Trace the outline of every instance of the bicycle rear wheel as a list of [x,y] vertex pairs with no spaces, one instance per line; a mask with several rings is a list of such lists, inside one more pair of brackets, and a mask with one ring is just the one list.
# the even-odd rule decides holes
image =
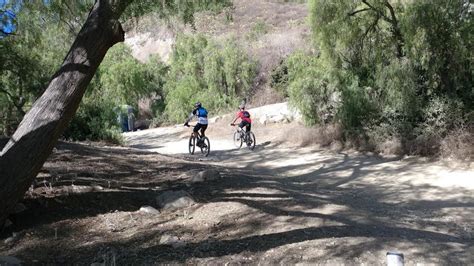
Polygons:
[[250,132],[245,133],[247,134],[246,139],[246,144],[249,149],[252,150],[255,148],[256,143],[256,139],[254,133],[250,131]]
[[241,134],[239,131],[235,131],[237,132],[234,132],[233,138],[234,144],[237,148],[241,148],[243,141]]
[[196,138],[193,136],[191,136],[189,140],[188,149],[189,147],[189,152],[192,156],[194,154],[196,145]]
[[210,142],[208,138],[207,137],[203,137],[205,138],[201,139],[201,153],[205,155],[207,157],[209,155],[210,151]]

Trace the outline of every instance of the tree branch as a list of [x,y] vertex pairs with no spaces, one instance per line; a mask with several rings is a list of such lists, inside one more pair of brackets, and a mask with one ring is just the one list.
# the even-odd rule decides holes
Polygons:
[[[76,35],[77,35],[77,31],[75,27],[60,15],[60,20],[62,21],[68,26],[71,33],[71,34]],[[63,3],[66,7],[67,11],[69,11],[69,16],[74,17],[74,13],[72,9],[68,3],[68,1],[64,1]]]
[[359,13],[367,11],[372,10],[371,8],[365,8],[363,9],[357,10],[351,11],[353,12],[348,13],[348,16],[353,16]]
[[384,1],[384,5],[389,9],[391,15],[391,19],[396,23],[397,23],[397,18],[396,20],[395,12],[391,4],[386,0]]
[[0,92],[6,94],[9,99],[11,100],[13,97],[8,91],[2,88],[0,88]]
[[362,2],[375,12],[377,12],[381,17],[382,18],[387,21],[387,22],[392,23],[391,19],[384,14],[384,12],[378,9],[372,5],[366,0],[362,0]]
[[375,29],[376,25],[377,25],[380,18],[381,17],[377,14],[376,18],[374,20],[370,26],[368,27],[364,33],[362,40],[362,42],[364,42],[367,36],[371,30]]
[[67,25],[71,34],[74,35],[78,34],[76,32],[76,30],[72,24],[71,24],[65,19],[61,16],[60,17],[60,21],[61,21]]
[[389,0],[384,0],[384,4],[389,10],[391,18],[392,30],[391,30],[397,42],[397,55],[399,58],[404,56],[403,49],[404,43],[404,39],[398,24],[398,22],[393,6],[387,1]]

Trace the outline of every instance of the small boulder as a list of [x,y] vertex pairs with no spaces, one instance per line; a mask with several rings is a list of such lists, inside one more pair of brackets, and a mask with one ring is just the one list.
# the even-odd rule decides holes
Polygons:
[[260,124],[266,125],[268,121],[268,116],[266,115],[262,115],[259,120]]
[[[4,240],[4,244],[8,245],[12,245],[13,244],[20,238],[19,234],[14,232],[11,237],[8,237],[8,238]],[[0,265],[2,265],[1,263]]]
[[140,208],[139,211],[143,213],[151,214],[156,215],[161,213],[156,209],[150,206],[144,206]]
[[201,171],[195,175],[192,179],[192,182],[198,182],[211,181],[216,180],[221,178],[220,172],[214,169],[206,169],[208,170]]
[[166,234],[165,233],[160,239],[159,243],[162,245],[169,245],[173,247],[174,248],[182,247],[186,245],[184,241],[180,240],[178,237]]
[[178,191],[166,191],[160,194],[156,199],[157,204],[163,209],[177,209],[189,207],[195,204],[195,202],[192,198],[186,191],[180,190]]
[[286,116],[282,114],[278,114],[278,115],[273,116],[270,118],[270,122],[275,123],[281,123],[288,122],[288,120]]

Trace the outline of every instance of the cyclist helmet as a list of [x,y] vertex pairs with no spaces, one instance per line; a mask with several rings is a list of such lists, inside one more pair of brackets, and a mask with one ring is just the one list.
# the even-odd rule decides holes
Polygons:
[[194,106],[197,108],[200,108],[202,106],[201,102],[196,102]]
[[245,105],[244,104],[240,104],[239,107],[239,109],[245,109]]

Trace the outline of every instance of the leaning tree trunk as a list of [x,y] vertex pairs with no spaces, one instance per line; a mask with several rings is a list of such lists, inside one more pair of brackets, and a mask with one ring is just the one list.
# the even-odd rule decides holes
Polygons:
[[0,154],[0,226],[18,201],[22,198],[51,152],[56,143],[75,113],[86,89],[109,48],[115,44],[124,40],[124,33],[118,19],[125,8],[132,0],[97,0],[87,19],[64,60],[62,65],[52,78],[45,92],[35,103],[31,109],[24,117],[18,128]]

